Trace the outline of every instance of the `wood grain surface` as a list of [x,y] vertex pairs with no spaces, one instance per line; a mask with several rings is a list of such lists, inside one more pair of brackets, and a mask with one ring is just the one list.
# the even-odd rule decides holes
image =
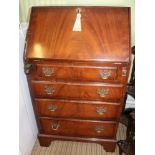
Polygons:
[[[128,77],[130,65],[130,63],[120,63],[112,62],[114,63],[98,62],[89,62],[69,61],[62,61],[54,60],[56,61],[44,60],[38,60],[28,59],[27,63],[32,65],[32,69],[30,70],[29,79],[32,80],[45,81],[47,80],[52,81],[81,82],[94,82],[113,83],[118,83],[126,84]],[[46,76],[44,72],[44,69],[48,69],[52,71],[52,73],[50,76]],[[110,72],[110,76],[107,76],[107,78],[103,78],[103,72]],[[124,73],[125,70],[125,75]]]
[[[78,120],[53,119],[45,118],[40,118],[40,119],[42,126],[42,132],[40,133],[45,134],[57,135],[66,136],[81,137],[97,138],[97,137],[104,138],[115,138],[115,134],[116,128],[117,123],[115,122],[110,122],[96,121]],[[53,124],[59,125],[58,129],[54,130],[52,127]],[[98,132],[96,131],[98,128],[102,130]]]
[[129,8],[113,7],[80,7],[81,13],[82,32],[76,32],[72,31],[73,27],[76,17],[77,11],[77,7],[33,7],[32,9],[29,28],[28,27],[27,37],[26,58],[41,59],[81,60],[89,60],[105,61],[109,62],[113,61],[118,62],[128,62],[130,58],[130,13]]
[[[37,97],[52,98],[67,99],[94,100],[108,101],[121,102],[123,96],[124,90],[124,86],[122,85],[115,85],[99,83],[71,83],[59,82],[41,81],[31,81],[31,85],[33,92],[34,96]],[[104,89],[108,93],[104,95],[106,96],[102,96],[98,93],[103,90],[104,92]],[[51,93],[51,94],[46,91],[46,89],[51,89],[55,92]]]
[[35,99],[35,103],[37,107],[38,113],[39,116],[48,117],[53,117],[74,118],[83,119],[102,120],[117,120],[119,116],[120,103],[98,102],[92,101],[83,101],[75,100],[77,101],[69,100],[61,100],[43,99]]

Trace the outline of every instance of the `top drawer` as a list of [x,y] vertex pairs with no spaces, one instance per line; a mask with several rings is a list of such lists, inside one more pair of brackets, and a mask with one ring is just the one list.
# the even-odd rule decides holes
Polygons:
[[61,66],[43,65],[37,65],[37,73],[40,77],[44,77],[52,79],[60,79],[81,80],[95,81],[112,80],[116,80],[117,76],[117,68],[115,67],[101,67],[83,66],[85,67],[79,66]]
[[58,63],[54,63],[50,62],[52,63],[35,63],[33,69],[31,79],[38,80],[45,80],[52,81],[50,80],[57,81],[70,81],[95,82],[115,83],[126,83],[128,71],[128,69],[126,66],[124,67],[121,65],[112,64],[106,65],[108,64],[97,66],[99,65],[86,64],[82,65],[78,64],[68,64]]

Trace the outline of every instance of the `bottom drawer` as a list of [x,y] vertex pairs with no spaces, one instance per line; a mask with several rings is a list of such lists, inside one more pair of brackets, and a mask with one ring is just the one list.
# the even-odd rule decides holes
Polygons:
[[40,120],[42,128],[42,133],[47,134],[57,135],[72,136],[79,136],[99,138],[115,138],[116,130],[117,126],[117,122],[101,121],[96,121],[78,120],[67,120],[55,119],[41,118]]

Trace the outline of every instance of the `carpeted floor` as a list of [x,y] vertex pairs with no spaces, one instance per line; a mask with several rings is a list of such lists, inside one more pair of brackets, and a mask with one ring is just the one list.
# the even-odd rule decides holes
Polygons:
[[[50,147],[40,147],[38,141],[37,141],[32,151],[31,155],[119,155],[119,151],[117,146],[116,149],[114,153],[105,152],[103,147],[101,145],[93,143],[74,142],[68,141],[55,141],[51,142],[51,143]],[[119,127],[117,135],[117,139],[125,139],[126,131],[126,127],[124,125],[120,124],[119,123]]]

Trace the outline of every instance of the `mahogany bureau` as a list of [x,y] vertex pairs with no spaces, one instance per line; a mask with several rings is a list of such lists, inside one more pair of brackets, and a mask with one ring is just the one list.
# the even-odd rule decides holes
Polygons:
[[[49,146],[52,140],[67,140],[76,141],[93,142],[101,144],[106,151],[114,151],[116,144],[116,135],[119,119],[123,105],[123,102],[127,84],[130,64],[130,8],[126,7],[32,7],[29,25],[27,33],[25,48],[24,59],[25,66],[24,67],[27,77],[36,118],[39,131],[38,138],[41,146]],[[77,26],[75,29],[72,27]]]

